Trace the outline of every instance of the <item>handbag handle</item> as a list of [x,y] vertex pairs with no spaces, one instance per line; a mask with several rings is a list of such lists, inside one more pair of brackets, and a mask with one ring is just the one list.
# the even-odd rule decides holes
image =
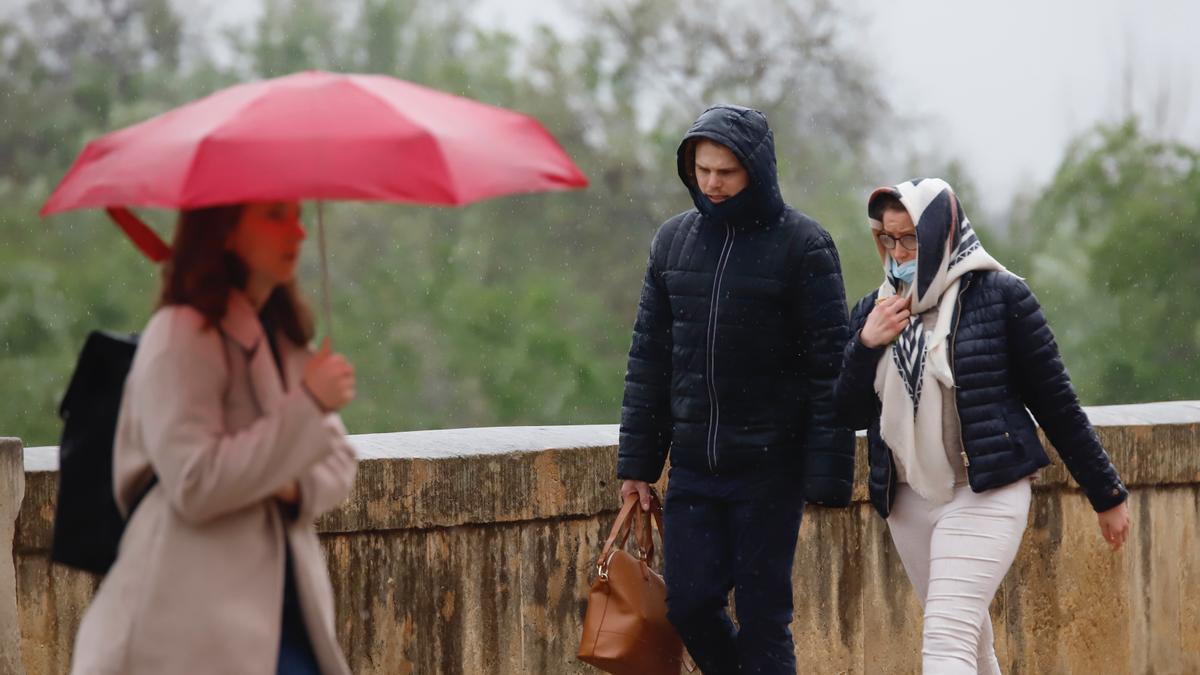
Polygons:
[[653,518],[660,532],[663,533],[662,514],[662,505],[657,493],[651,488],[651,509],[648,514],[640,509],[638,496],[635,492],[627,496],[614,522],[607,539],[597,560],[597,572],[601,579],[607,579],[607,567],[615,548],[619,550],[624,547],[633,529],[641,561],[648,566],[652,562],[655,549],[649,521]]
[[607,560],[615,544],[619,549],[624,546],[628,537],[631,523],[630,518],[637,503],[637,494],[629,494],[626,499],[615,520],[597,561],[598,565]]
[[662,505],[656,491],[651,487],[650,496],[650,508],[649,512],[638,510],[635,522],[636,528],[636,540],[641,558],[648,565],[652,565],[654,559],[655,547],[651,529],[651,518],[657,526],[660,535],[664,533],[663,524]]

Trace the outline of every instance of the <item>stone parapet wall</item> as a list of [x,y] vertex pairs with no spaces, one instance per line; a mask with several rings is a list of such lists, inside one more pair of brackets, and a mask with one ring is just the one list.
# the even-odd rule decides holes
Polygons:
[[[347,504],[319,521],[337,597],[339,633],[355,673],[596,673],[574,659],[584,602],[596,555],[616,511],[616,426],[467,429],[353,436],[361,461],[359,479]],[[1022,550],[992,605],[997,651],[1006,673],[1200,673],[1200,605],[1189,599],[1200,597],[1200,402],[1093,408],[1088,411],[1130,488],[1134,531],[1122,552],[1111,554],[1098,534],[1094,513],[1057,463],[1039,477]],[[808,509],[802,528],[794,573],[796,616],[794,624],[800,673],[918,673],[921,615],[883,523],[865,502],[862,438],[856,503],[846,510]],[[96,582],[88,576],[48,564],[56,478],[54,448],[25,449],[25,491],[13,544],[24,666],[30,674],[67,672],[73,635]]]

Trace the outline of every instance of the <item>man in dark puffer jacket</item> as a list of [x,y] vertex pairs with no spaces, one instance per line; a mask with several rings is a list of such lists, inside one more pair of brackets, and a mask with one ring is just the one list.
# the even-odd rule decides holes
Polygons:
[[[649,484],[659,478],[669,451],[672,466],[665,506],[665,568],[669,617],[705,675],[739,672],[793,673],[791,568],[805,500],[829,506],[849,505],[853,478],[853,434],[834,423],[832,390],[848,335],[848,320],[839,257],[831,238],[815,221],[785,204],[779,190],[772,133],[762,112],[724,104],[705,110],[685,136],[678,150],[678,172],[697,207],[665,221],[654,237],[633,334],[622,410],[618,472],[623,496],[637,492],[647,508]],[[725,609],[728,591],[735,586],[739,630],[735,629]]]

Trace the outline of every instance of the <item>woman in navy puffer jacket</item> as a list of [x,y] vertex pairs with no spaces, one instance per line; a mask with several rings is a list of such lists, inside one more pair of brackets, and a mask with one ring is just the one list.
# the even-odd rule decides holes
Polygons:
[[835,405],[843,424],[868,429],[871,501],[886,523],[924,611],[923,664],[924,673],[998,673],[988,606],[1014,559],[1025,527],[1030,503],[1030,476],[1049,463],[1028,407],[1097,511],[1102,534],[1115,551],[1128,535],[1127,492],[1081,408],[1040,307],[1024,281],[1008,272],[983,249],[950,186],[940,179],[917,179],[874,191],[867,203],[872,232],[885,272],[882,285],[860,301],[851,314],[851,338],[845,350],[842,372],[835,386]]

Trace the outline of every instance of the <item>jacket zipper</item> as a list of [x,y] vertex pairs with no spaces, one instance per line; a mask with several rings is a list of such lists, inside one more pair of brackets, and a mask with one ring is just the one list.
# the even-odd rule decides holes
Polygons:
[[716,438],[719,425],[719,406],[714,379],[715,371],[716,324],[720,294],[720,288],[726,266],[732,249],[735,233],[731,225],[726,223],[726,236],[718,262],[711,299],[707,341],[706,378],[710,400],[710,412],[706,451],[710,473],[716,471],[717,457]]
[[889,462],[887,466],[887,475],[885,485],[885,505],[890,515],[892,505],[891,496],[891,488],[893,483],[894,465],[894,460],[891,453],[891,449],[885,445],[888,451],[888,458]]
[[955,382],[954,388],[951,392],[955,412],[960,429],[959,437],[963,448],[960,452],[968,478],[968,482],[970,482],[969,458],[965,450],[965,439],[962,433],[962,423],[958,408],[957,400],[958,380],[955,368],[955,350],[957,334],[962,314],[962,297],[970,283],[969,277],[964,283],[958,294],[955,310],[956,314],[954,328],[950,334],[949,355],[950,359],[949,366]]

